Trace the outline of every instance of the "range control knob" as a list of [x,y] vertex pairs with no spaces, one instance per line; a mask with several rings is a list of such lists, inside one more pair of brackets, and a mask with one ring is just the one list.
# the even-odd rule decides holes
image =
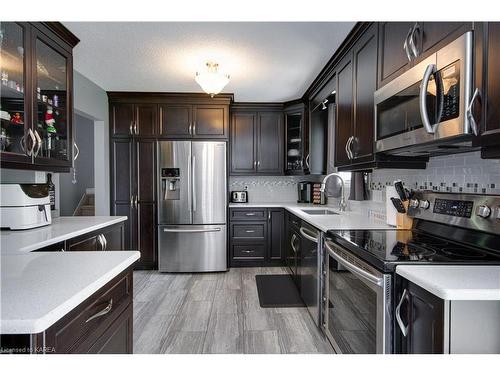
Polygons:
[[419,206],[420,208],[425,210],[429,208],[430,206],[430,202],[427,200],[422,200],[419,202]]
[[420,203],[418,199],[411,199],[409,203],[409,206],[412,208],[418,208]]
[[476,215],[483,218],[487,218],[489,217],[491,213],[491,208],[486,205],[479,205],[476,211]]

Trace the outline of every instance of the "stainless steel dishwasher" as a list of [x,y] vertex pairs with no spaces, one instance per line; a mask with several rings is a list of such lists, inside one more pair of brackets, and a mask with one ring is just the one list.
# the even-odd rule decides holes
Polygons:
[[298,274],[299,285],[301,297],[306,305],[308,310],[316,325],[320,324],[320,311],[319,307],[320,295],[320,285],[319,281],[320,275],[320,259],[319,254],[321,239],[321,231],[303,221],[300,228],[301,242],[301,248]]

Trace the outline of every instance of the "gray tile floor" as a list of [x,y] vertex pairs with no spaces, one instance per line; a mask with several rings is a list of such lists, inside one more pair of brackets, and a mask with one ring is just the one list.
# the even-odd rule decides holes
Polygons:
[[274,267],[270,268],[233,268],[225,273],[193,274],[163,274],[156,271],[134,271],[134,353],[333,353],[331,347],[314,324],[305,308],[260,308],[255,280],[255,274],[264,274],[287,273],[286,268]]

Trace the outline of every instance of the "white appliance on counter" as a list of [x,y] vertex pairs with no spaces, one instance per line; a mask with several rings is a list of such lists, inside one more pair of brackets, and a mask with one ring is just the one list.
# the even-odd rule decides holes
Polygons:
[[52,224],[51,216],[49,192],[47,184],[0,184],[0,227],[15,230],[30,229]]

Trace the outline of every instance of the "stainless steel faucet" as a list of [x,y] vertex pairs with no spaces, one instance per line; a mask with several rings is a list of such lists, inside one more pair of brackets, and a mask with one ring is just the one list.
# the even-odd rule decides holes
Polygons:
[[338,178],[341,182],[341,196],[339,205],[339,209],[341,212],[346,211],[347,205],[344,194],[345,186],[345,184],[343,178],[337,173],[330,173],[324,177],[323,182],[322,180],[320,191],[323,196],[325,193],[326,183],[330,177],[334,176]]

